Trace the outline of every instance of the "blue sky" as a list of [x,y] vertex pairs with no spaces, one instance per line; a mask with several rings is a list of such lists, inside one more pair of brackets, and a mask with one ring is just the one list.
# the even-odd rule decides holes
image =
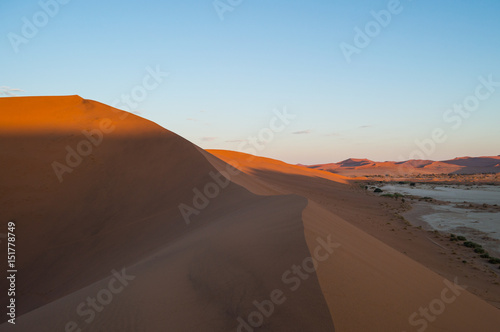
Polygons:
[[[258,154],[290,162],[307,164],[333,162],[352,157],[379,160],[398,160],[422,156],[428,159],[442,160],[459,156],[500,155],[500,86],[496,86],[459,125],[448,116],[448,122],[443,118],[448,109],[474,95],[482,77],[500,83],[500,2],[496,0],[467,1],[393,0],[388,1],[360,0],[299,1],[295,0],[221,0],[215,3],[228,11],[217,13],[213,0],[151,1],[120,1],[72,0],[65,4],[52,0],[32,1],[23,0],[0,2],[0,86],[22,89],[21,96],[74,94],[109,104],[141,85],[149,69],[157,68],[170,74],[132,110],[204,148],[241,150],[248,138],[264,132],[275,115],[272,111],[285,109],[296,117],[282,131],[273,133],[273,139],[262,144]],[[356,26],[362,31],[370,39],[369,45],[355,44]],[[440,128],[447,137],[443,142],[429,143],[435,128]],[[347,44],[359,49],[347,60],[340,46]],[[379,13],[385,21],[377,22],[371,12]],[[34,33],[25,27],[26,21],[38,30]],[[43,6],[53,13],[43,14]],[[390,20],[380,12],[390,13]],[[416,141],[428,143],[419,146]]]

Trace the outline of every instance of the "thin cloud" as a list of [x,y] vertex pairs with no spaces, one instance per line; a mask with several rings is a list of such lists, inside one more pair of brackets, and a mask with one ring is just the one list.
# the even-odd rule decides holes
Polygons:
[[328,133],[330,134],[325,134],[325,136],[336,137],[342,136],[338,133]]
[[204,137],[200,138],[201,141],[208,142],[216,140],[219,137]]
[[307,129],[309,130],[304,130],[300,131],[292,132],[292,134],[299,135],[304,134],[308,134],[312,133],[312,130]]
[[243,139],[238,139],[236,140],[227,140],[224,142],[233,143],[239,143],[247,141]]
[[371,125],[364,125],[359,127],[360,129],[364,129],[374,127]]
[[16,96],[18,95],[14,92],[24,92],[24,90],[19,89],[15,88],[11,88],[7,86],[1,86],[0,89],[0,97],[1,95],[10,96]]
[[189,118],[185,119],[188,121],[192,121],[197,122],[198,120],[194,118]]

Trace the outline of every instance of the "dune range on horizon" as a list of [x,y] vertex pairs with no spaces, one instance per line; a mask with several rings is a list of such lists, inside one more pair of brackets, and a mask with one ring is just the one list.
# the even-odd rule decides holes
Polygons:
[[487,173],[493,174],[500,173],[500,156],[484,156],[480,157],[459,157],[449,160],[440,161],[426,160],[416,160],[376,162],[368,159],[360,159],[352,158],[336,163],[320,164],[307,166],[309,168],[323,170],[342,175],[349,176],[360,177],[368,175],[385,175],[400,176],[423,175],[448,174],[461,175]]

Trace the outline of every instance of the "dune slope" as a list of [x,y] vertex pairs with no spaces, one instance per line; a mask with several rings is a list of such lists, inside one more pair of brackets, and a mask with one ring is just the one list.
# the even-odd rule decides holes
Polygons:
[[[263,331],[334,331],[333,323],[315,273],[308,273],[308,282],[291,292],[292,281],[283,280],[283,274],[310,255],[303,231],[302,212],[308,201],[298,195],[258,196],[236,184],[225,181],[193,144],[147,120],[77,96],[0,98],[0,121],[1,201],[0,226],[4,231],[7,220],[16,220],[17,252],[17,312],[16,331],[207,331],[252,330],[251,323]],[[186,217],[181,214],[180,203],[198,211]],[[3,315],[0,331],[11,331],[12,327]],[[0,302],[6,304],[6,294],[2,291]],[[211,198],[197,198],[199,191]],[[268,305],[270,298],[279,304]],[[0,277],[6,281],[3,269]]]
[[467,174],[496,173],[500,173],[500,156],[489,156],[485,157],[466,157],[443,161],[421,160],[411,160],[398,162],[392,161],[380,162],[376,162],[365,159],[350,159],[337,163],[322,164],[307,166],[313,169],[323,170],[346,176],[358,176],[388,175],[401,177],[408,176],[439,174]]
[[497,309],[467,291],[466,280],[447,280],[354,226],[345,219],[376,218],[380,208],[341,181],[331,181],[311,173],[296,174],[295,167],[242,153],[208,149],[207,159],[216,167],[222,168],[224,162],[240,166],[243,173],[230,179],[234,182],[243,185],[252,191],[264,195],[295,193],[308,198],[308,205],[303,213],[304,229],[310,252],[314,253],[317,238],[330,236],[332,241],[338,245],[334,252],[325,260],[319,263],[317,271],[320,283],[338,331],[497,331],[500,321],[500,316]]

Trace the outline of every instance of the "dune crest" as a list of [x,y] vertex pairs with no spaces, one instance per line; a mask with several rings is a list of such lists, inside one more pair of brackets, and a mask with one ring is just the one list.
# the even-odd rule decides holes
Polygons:
[[[339,245],[333,254],[326,260],[319,263],[317,271],[320,283],[331,313],[334,318],[337,331],[414,331],[418,330],[435,331],[496,331],[500,323],[499,310],[465,290],[465,280],[448,280],[442,277],[347,222],[341,215],[351,218],[375,214],[374,208],[360,201],[360,195],[345,183],[333,182],[323,178],[290,172],[290,166],[266,158],[252,157],[254,167],[245,166],[249,156],[241,153],[216,150],[208,150],[213,156],[206,156],[215,167],[222,167],[220,160],[236,165],[241,164],[242,175],[232,177],[232,181],[236,182],[257,193],[266,195],[285,194],[297,194],[308,198],[308,206],[303,212],[304,231],[309,247],[309,251],[313,254],[317,244],[315,240],[318,236],[331,236],[331,241]],[[441,294],[454,292],[453,301],[444,302]],[[430,316],[423,315],[421,309],[430,311]],[[439,310],[431,306],[440,304]],[[267,187],[273,190],[263,190]],[[282,165],[281,169],[275,165]]]
[[496,156],[484,156],[482,157],[461,157],[450,160],[441,161],[425,160],[412,160],[396,162],[392,161],[378,162],[371,161],[367,159],[350,159],[337,163],[320,164],[307,166],[309,168],[328,171],[339,175],[350,176],[387,175],[395,176],[427,174],[467,174],[490,173],[497,173],[498,169],[496,165],[499,163],[500,157]]
[[[296,195],[265,197],[255,195],[234,183],[227,183],[187,224],[181,213],[180,204],[192,205],[198,192],[214,181],[213,174],[217,172],[193,144],[152,122],[96,102],[72,96],[66,97],[0,98],[0,158],[2,165],[0,180],[4,189],[0,195],[2,224],[13,218],[17,223],[18,285],[16,330],[23,331],[191,331],[234,331],[247,329],[245,324],[275,331],[334,331],[334,325],[315,273],[298,290],[291,292],[282,275],[310,254],[303,232],[302,212],[308,201]],[[255,303],[267,306],[275,289],[283,292],[270,315],[264,315]],[[54,160],[71,168],[60,180],[52,167]],[[4,316],[0,330],[11,328]],[[106,132],[100,127],[103,120],[111,130]]]

